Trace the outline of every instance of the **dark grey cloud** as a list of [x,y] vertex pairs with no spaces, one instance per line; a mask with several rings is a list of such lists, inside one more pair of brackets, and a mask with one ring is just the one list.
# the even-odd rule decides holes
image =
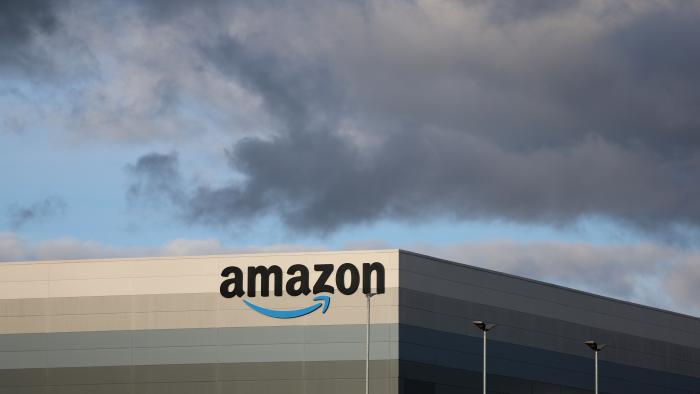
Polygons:
[[556,13],[568,10],[578,4],[581,0],[561,0],[557,1],[541,0],[482,0],[477,4],[487,7],[489,11],[488,14],[493,21],[500,23],[513,23],[518,21],[551,16]]
[[27,72],[44,70],[48,67],[46,58],[31,45],[37,35],[45,35],[52,34],[59,28],[59,21],[56,15],[56,10],[63,2],[59,1],[37,0],[3,0],[0,4],[0,71],[21,72]]
[[[700,100],[700,25],[694,22],[700,14],[696,3],[604,2],[520,2],[417,3],[396,1],[380,6],[342,2],[304,3],[288,14],[267,3],[237,3],[234,13],[247,15],[241,30],[223,30],[197,45],[203,60],[258,98],[277,125],[273,133],[239,140],[226,152],[235,181],[225,185],[203,184],[188,188],[161,181],[169,176],[138,178],[141,197],[158,196],[173,200],[183,216],[193,223],[227,224],[271,214],[279,216],[292,229],[325,232],[344,226],[383,219],[416,220],[438,216],[459,219],[500,219],[528,223],[569,224],[586,217],[604,217],[662,235],[679,228],[697,232],[700,222],[700,117],[696,108]],[[172,161],[163,173],[181,171]]]
[[135,164],[127,166],[126,170],[132,180],[127,193],[129,199],[134,202],[139,201],[148,201],[155,198],[157,200],[168,200],[180,204],[182,199],[183,187],[182,178],[178,166],[179,162],[178,155],[174,153],[164,154],[153,153],[144,155],[139,158]]
[[14,204],[8,208],[7,216],[11,228],[16,230],[32,223],[44,221],[48,219],[66,213],[67,205],[62,198],[55,196],[50,196],[28,205]]
[[[223,74],[238,81],[243,87],[259,95],[268,111],[279,120],[279,128],[290,133],[300,133],[312,131],[308,128],[324,127],[327,123],[335,124],[341,116],[339,112],[342,95],[338,91],[326,59],[305,59],[300,62],[291,62],[280,54],[266,52],[230,36],[223,36],[210,43],[201,47],[201,54]],[[320,120],[325,124],[319,125]]]

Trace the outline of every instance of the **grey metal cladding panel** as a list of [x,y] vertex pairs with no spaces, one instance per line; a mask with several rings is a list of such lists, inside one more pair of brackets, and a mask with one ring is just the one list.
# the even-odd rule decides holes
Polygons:
[[[144,365],[155,364],[178,363],[208,363],[220,361],[219,351],[219,347],[215,346],[185,346],[183,347],[168,347],[146,348],[135,348],[131,349],[132,358],[129,362],[115,365]],[[78,365],[82,366],[91,366],[91,362],[86,360]],[[91,354],[98,358],[102,352],[98,350]],[[238,349],[234,348],[229,350],[237,353],[241,352]],[[284,353],[286,349],[280,346],[279,351]],[[56,366],[63,366],[59,364]]]
[[[304,361],[341,360],[361,360],[365,358],[365,350],[360,343],[347,343],[303,344],[250,345],[243,345],[223,346],[219,348],[219,361],[224,362],[256,362],[279,361]],[[398,358],[398,345],[391,342],[383,342],[373,341],[370,354],[373,359],[391,359]]]
[[[169,347],[178,346],[182,347],[189,346],[215,346],[222,343],[222,338],[219,329],[182,329],[160,330],[144,330],[122,331],[109,331],[109,333],[124,333],[130,336],[132,342],[129,346],[136,348],[148,348]],[[51,339],[52,343],[60,343],[60,333],[51,333],[57,337]],[[105,336],[103,331],[97,335]]]
[[173,383],[168,382],[164,383],[150,383],[133,385],[133,394],[172,394],[187,393],[191,394],[195,393],[200,394],[217,394],[222,393],[220,384],[216,382],[181,382]]
[[34,387],[16,387],[4,388],[2,392],[4,394],[46,394],[46,388],[42,386],[38,386]]
[[[482,389],[482,377],[481,372],[463,370],[401,360],[400,365],[402,394],[427,393],[432,388],[435,393],[457,393],[461,394],[466,393],[480,394]],[[491,375],[489,377],[489,391],[512,394],[532,394],[531,387],[532,382],[519,379]]]
[[[255,363],[215,364],[182,364],[131,366],[36,369],[0,370],[0,393],[9,387],[84,385],[128,384],[180,382],[286,380],[302,379],[309,380],[332,379],[364,379],[364,361],[353,361],[341,362],[328,362]],[[371,360],[370,365],[370,375],[381,378],[398,377],[398,360]]]
[[[218,343],[223,344],[280,343],[319,343],[342,342],[365,342],[365,325],[345,325],[343,326],[303,326],[226,328],[218,329]],[[383,341],[396,341],[398,336],[398,325],[372,324],[372,340]]]
[[[33,371],[42,371],[45,376],[45,384],[48,386],[57,386],[83,384],[81,385],[127,384],[131,383],[135,380],[134,373],[134,369],[129,367],[120,367],[110,366],[108,367],[92,367],[91,369],[83,368],[56,368],[38,369]],[[181,376],[181,380],[193,380],[188,374]],[[191,369],[186,370],[188,373]]]
[[48,394],[124,394],[147,393],[151,394],[170,393],[196,393],[200,394],[211,393],[216,393],[216,383],[208,382],[185,382],[174,385],[172,384],[153,384],[143,385],[121,384],[97,385],[77,385],[55,386],[47,386],[45,393]]
[[[321,379],[323,380],[301,381],[247,381],[221,382],[219,393],[254,393],[277,394],[355,394],[364,392],[364,379]],[[376,394],[394,394],[398,393],[398,379],[370,379],[370,392]]]
[[[128,367],[115,367],[117,368],[130,369],[132,372],[132,383],[155,382],[177,382],[188,381],[192,382],[207,381],[214,381],[218,380],[220,376],[233,377],[221,374],[221,364],[172,364],[168,365],[155,365]],[[277,376],[272,370],[270,376]],[[77,368],[83,371],[89,368]],[[75,382],[80,382],[76,379]]]
[[[354,379],[350,380],[320,380],[308,382],[303,389],[297,394],[326,394],[330,393],[337,394],[355,394],[363,392],[365,383],[363,379]],[[369,386],[370,393],[382,394],[398,394],[398,379],[370,379]],[[279,391],[271,391],[271,393],[287,393],[283,390]]]
[[48,336],[43,333],[39,334],[0,334],[0,352],[15,351],[40,351],[49,348]]
[[[501,341],[492,337],[489,342],[489,369],[492,373],[533,380],[580,387],[585,387],[590,379],[592,358],[590,353],[584,356],[576,356],[558,352],[539,349]],[[409,326],[402,326],[401,331],[402,342],[401,347],[402,361],[414,361],[443,366],[477,371],[481,369],[482,356],[481,351],[482,339],[461,334],[455,334]],[[680,374],[676,371],[666,372],[623,365],[612,361],[604,351],[601,355],[602,376],[606,379],[621,385],[626,382],[630,385],[649,385],[669,388],[676,390],[689,390],[700,386],[700,375],[689,376]]]
[[47,370],[42,368],[37,368],[35,369],[22,369],[0,370],[0,392],[5,392],[4,388],[18,386],[35,386],[39,385],[42,386],[47,384]]
[[[591,358],[575,358],[570,357],[557,360],[555,355],[546,356],[521,348],[509,346],[502,348],[498,342],[492,342],[490,347],[494,353],[489,359],[489,371],[491,376],[496,375],[512,378],[572,387],[582,389],[589,388],[593,379]],[[623,367],[613,363],[601,362],[601,384],[613,393],[665,393],[689,393],[700,385],[700,379],[651,371],[629,367]],[[481,354],[464,354],[447,350],[435,350],[411,345],[407,350],[402,347],[402,352],[413,354],[412,358],[431,353],[433,360],[418,360],[421,364],[471,370],[471,372],[480,372]],[[478,349],[480,344],[478,339],[474,339],[474,348]],[[400,374],[401,378],[407,376],[402,368]],[[541,364],[549,360],[550,364]]]
[[436,296],[404,289],[401,294],[400,318],[402,323],[441,331],[479,336],[480,332],[470,322],[474,320],[487,320],[499,324],[498,330],[493,333],[499,340],[539,348],[581,356],[588,356],[590,351],[582,345],[583,341],[592,338],[611,345],[606,351],[606,358],[620,363],[652,369],[664,370],[693,375],[700,375],[700,349],[631,335],[625,332],[616,332],[569,322],[481,304]]
[[[315,379],[320,379],[330,376],[354,379],[363,379],[365,375],[365,362],[361,361],[352,361],[325,363],[321,362],[307,363],[304,364],[304,374]],[[393,359],[391,360],[371,360],[369,365],[370,371],[370,376],[384,378],[399,377],[399,359]]]
[[[365,326],[361,325],[339,326],[276,327],[160,330],[140,331],[110,331],[78,333],[9,334],[0,335],[0,369],[21,368],[42,368],[183,363],[256,362],[285,361],[354,360],[364,359]],[[373,345],[371,355],[377,359],[398,359],[398,325],[372,325],[371,332]]]
[[[140,365],[176,363],[250,362],[300,361],[347,360],[360,360],[365,358],[365,350],[359,343],[328,343],[324,344],[289,344],[255,345],[201,346],[146,348],[58,350],[34,352],[0,352],[0,369],[73,367],[94,366]],[[392,342],[373,342],[371,357],[377,359],[398,359],[398,345]]]
[[[130,365],[133,361],[132,349],[126,348],[120,349],[91,349],[69,350],[61,350],[41,352],[41,355],[46,361],[45,367],[49,368],[58,367],[99,366]],[[0,367],[4,368],[11,367],[12,363],[5,359],[5,354],[0,354],[0,363]]]
[[[345,326],[308,326],[217,328],[187,329],[80,332],[56,333],[6,334],[0,335],[0,351],[37,351],[46,350],[142,347],[200,346],[250,344],[301,343],[361,342],[365,340],[365,325],[347,325]],[[374,324],[372,328],[372,338],[378,341],[396,341],[398,334],[398,325]]]
[[[364,389],[364,361],[336,361],[332,362],[257,363],[190,365],[169,365],[126,367],[67,368],[14,371],[12,377],[5,372],[0,381],[0,392],[4,394],[8,392],[95,393],[141,392],[148,393],[229,393],[233,392],[282,394],[287,393],[309,394],[314,393],[356,393]],[[375,360],[370,363],[370,385],[373,393],[398,393],[398,360]],[[50,374],[48,381],[38,378]]]
[[555,316],[561,319],[578,321],[584,318],[598,321],[602,325],[616,326],[621,329],[633,322],[651,335],[658,335],[658,331],[671,331],[678,341],[687,343],[697,339],[700,334],[700,319],[617,301],[575,291],[461,265],[423,258],[403,253],[400,259],[400,281],[401,289],[420,289],[425,292],[429,292],[433,289],[445,296],[456,298],[478,300],[491,305],[529,311],[543,315]]
[[[6,334],[0,335],[0,351],[9,350],[4,345],[16,340],[26,342],[26,339],[34,340],[38,343],[45,343],[45,348],[36,350],[57,349],[75,350],[100,348],[105,349],[118,349],[133,346],[134,336],[131,331],[111,331],[106,336],[104,331],[89,331],[87,332],[46,333],[28,334]],[[22,349],[15,347],[15,351]],[[33,350],[37,347],[32,346]]]
[[[480,394],[482,389],[481,384],[482,377],[480,372],[433,366],[429,365],[402,361],[400,366],[401,370],[401,376],[400,383],[403,389],[402,394],[424,394],[431,391],[421,390],[420,385],[433,388],[435,394]],[[513,394],[545,394],[549,393],[556,394],[589,394],[591,390],[583,390],[570,387],[507,377],[491,374],[489,378],[489,392]]]
[[[334,379],[363,379],[365,371],[364,360],[352,361],[308,362],[274,363],[239,363],[217,364],[220,380],[243,380],[241,381],[280,379],[284,380],[297,379],[304,377],[309,380]],[[377,377],[398,377],[398,360],[370,360],[370,375]],[[145,368],[138,366],[139,370]]]
[[[410,324],[429,327],[454,332],[462,332],[465,328],[472,329],[471,321],[477,319],[491,320],[500,324],[499,335],[506,337],[513,335],[512,341],[516,342],[532,340],[531,345],[537,346],[550,345],[559,337],[578,341],[582,338],[595,338],[613,345],[617,349],[626,349],[664,356],[672,349],[673,357],[683,360],[700,362],[700,348],[693,346],[686,346],[669,342],[672,338],[663,338],[667,340],[656,340],[629,334],[629,330],[615,331],[607,330],[588,325],[573,323],[559,319],[535,315],[516,310],[501,308],[483,304],[436,296],[404,289],[401,294],[402,307],[400,314],[403,323],[409,323],[406,319],[411,319]],[[587,349],[575,346],[571,349],[560,347],[556,351],[572,352],[579,354]],[[473,332],[476,336],[479,332],[474,328]],[[535,341],[538,337],[544,342]]]
[[[9,388],[1,393],[6,394],[162,394],[293,394],[356,394],[364,391],[364,384],[362,380],[353,381],[337,380],[323,380],[306,383],[295,381],[263,382],[256,381],[242,382],[208,383],[164,383],[133,385],[89,385],[67,386]],[[374,394],[398,394],[398,384],[397,379],[370,379],[370,391]]]

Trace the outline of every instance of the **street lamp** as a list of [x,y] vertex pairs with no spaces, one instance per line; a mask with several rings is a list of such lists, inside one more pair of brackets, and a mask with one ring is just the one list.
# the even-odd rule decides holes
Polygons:
[[370,347],[370,318],[371,304],[370,299],[379,293],[375,293],[371,292],[365,294],[367,302],[367,313],[366,336],[366,351],[365,386],[365,394],[369,394],[369,369]]
[[473,324],[480,329],[483,333],[483,381],[482,385],[483,389],[483,394],[486,394],[486,365],[487,345],[486,347],[487,339],[487,332],[494,328],[497,325],[489,323],[486,323],[482,321],[473,321]]
[[590,349],[594,351],[595,357],[595,394],[598,394],[598,353],[604,349],[607,345],[603,344],[599,344],[593,340],[589,340],[584,342]]

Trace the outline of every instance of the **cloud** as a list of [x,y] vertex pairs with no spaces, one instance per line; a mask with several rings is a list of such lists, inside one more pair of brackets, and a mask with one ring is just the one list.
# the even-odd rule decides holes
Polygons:
[[70,237],[36,241],[27,240],[12,232],[0,232],[0,262],[25,261],[89,259],[169,256],[183,256],[225,254],[288,252],[298,252],[326,250],[322,247],[317,245],[287,244],[278,244],[261,246],[251,245],[244,247],[231,247],[223,245],[218,239],[175,239],[158,246],[144,246],[120,247],[93,241],[78,240]]
[[174,202],[179,203],[182,198],[182,188],[183,190],[182,178],[178,166],[179,161],[178,156],[175,152],[167,154],[152,153],[140,157],[134,165],[128,165],[126,169],[128,174],[132,177],[132,182],[129,187],[127,193],[129,199],[133,201],[147,201],[161,197]]
[[61,2],[40,0],[7,0],[0,2],[0,72],[22,73],[38,71],[47,67],[46,58],[42,55],[41,50],[33,45],[37,36],[53,34],[60,27],[55,8]]
[[[566,2],[551,8],[542,2],[414,2],[390,1],[382,5],[358,3],[317,3],[297,6],[291,15],[278,7],[238,3],[227,31],[199,44],[202,60],[260,100],[263,110],[272,117],[274,134],[239,139],[226,152],[234,182],[226,184],[201,184],[172,193],[172,185],[153,186],[151,195],[178,196],[179,215],[194,223],[219,226],[276,214],[293,230],[325,234],[345,226],[385,219],[418,220],[438,216],[461,220],[486,219],[565,225],[590,216],[603,217],[668,238],[695,232],[700,224],[700,185],[692,179],[700,168],[700,120],[695,111],[700,92],[698,36],[700,29],[693,21],[700,8],[687,3],[627,2]],[[168,24],[173,15],[158,22]]]
[[217,241],[209,240],[175,240],[160,247],[116,247],[97,242],[73,239],[68,237],[38,241],[27,240],[14,233],[0,233],[0,261],[27,261],[50,260],[105,258],[131,257],[186,254],[195,254],[194,252],[209,248],[212,253],[224,250]]
[[[427,219],[432,215],[462,219],[503,219],[528,223],[566,224],[588,215],[597,215],[614,219],[651,231],[672,230],[672,224],[697,226],[700,219],[700,207],[685,203],[700,195],[700,189],[692,182],[686,183],[683,164],[658,167],[647,149],[633,150],[610,144],[598,138],[587,139],[568,149],[544,149],[524,154],[505,150],[493,144],[465,136],[436,132],[429,135],[415,135],[413,140],[393,139],[386,145],[393,149],[369,158],[338,136],[326,133],[288,135],[267,140],[250,139],[239,142],[228,154],[231,169],[242,173],[242,181],[223,187],[178,188],[176,181],[181,175],[169,176],[170,171],[179,174],[174,165],[150,177],[142,177],[129,190],[143,190],[140,196],[167,197],[181,208],[181,214],[191,222],[217,225],[249,220],[272,213],[280,216],[290,228],[308,232],[329,232],[343,226],[385,219]],[[166,184],[147,183],[157,179]]]
[[[211,143],[220,143],[222,136],[247,135],[247,129],[233,134],[229,126],[251,129],[261,124],[256,102],[233,80],[223,77],[207,63],[201,61],[200,42],[210,42],[224,26],[211,22],[215,12],[189,12],[173,16],[168,23],[157,23],[161,18],[146,9],[158,9],[157,3],[98,1],[90,2],[33,0],[10,1],[0,4],[0,78],[3,82],[0,92],[0,102],[8,109],[8,121],[0,125],[10,129],[40,129],[48,127],[60,130],[62,139],[74,144],[113,141],[130,144],[166,140],[196,142],[204,149]],[[213,3],[209,2],[201,8],[211,7]]]
[[681,309],[695,311],[695,313],[700,313],[700,308],[697,301],[700,300],[700,289],[698,285],[700,282],[700,253],[694,253],[683,257],[683,258],[668,275],[665,282],[665,287],[658,292],[663,292],[671,295],[675,301],[676,305]]
[[[10,102],[14,118],[7,116],[6,128],[32,130],[32,114],[39,113],[77,141],[160,142],[166,149],[207,159],[217,150],[226,156],[230,181],[188,183],[190,168],[181,168],[177,154],[152,152],[171,157],[167,169],[133,167],[128,193],[132,201],[153,198],[172,202],[178,215],[190,223],[221,226],[275,215],[293,230],[324,234],[344,227],[383,219],[411,221],[440,216],[458,220],[487,219],[565,225],[590,216],[607,218],[668,239],[696,237],[700,223],[700,187],[694,176],[700,169],[700,118],[696,112],[700,96],[699,6],[696,2],[622,1],[392,1],[383,2],[308,1],[303,3],[231,2],[99,2],[3,3],[4,39],[0,45],[15,70],[44,64],[68,72],[52,92],[17,89],[28,98]],[[39,51],[49,56],[42,61],[23,61]],[[172,178],[144,175],[168,170]],[[42,111],[26,110],[36,104]]]
[[8,210],[8,217],[11,229],[19,229],[31,223],[41,222],[53,217],[61,215],[66,212],[67,206],[64,200],[56,196],[50,196],[26,206],[15,204],[11,205]]
[[25,243],[17,235],[10,233],[6,233],[0,232],[0,261],[17,261],[26,258],[25,251]]

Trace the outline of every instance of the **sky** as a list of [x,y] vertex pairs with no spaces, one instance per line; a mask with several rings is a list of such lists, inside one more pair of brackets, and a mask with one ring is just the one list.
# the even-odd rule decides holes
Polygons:
[[700,2],[688,1],[617,0],[309,1],[139,1],[3,0],[0,11],[0,261],[315,250],[401,248],[689,314],[700,316],[700,74]]

